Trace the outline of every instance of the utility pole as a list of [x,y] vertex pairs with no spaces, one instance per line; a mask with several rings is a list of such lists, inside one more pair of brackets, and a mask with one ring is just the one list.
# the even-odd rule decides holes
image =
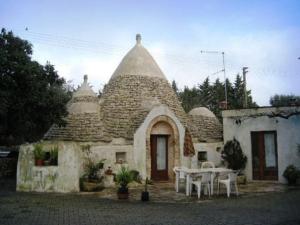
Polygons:
[[242,68],[243,74],[243,82],[244,86],[243,84],[244,88],[244,108],[247,108],[248,106],[247,94],[246,81],[246,73],[248,73],[247,68],[248,70],[248,67],[244,67]]

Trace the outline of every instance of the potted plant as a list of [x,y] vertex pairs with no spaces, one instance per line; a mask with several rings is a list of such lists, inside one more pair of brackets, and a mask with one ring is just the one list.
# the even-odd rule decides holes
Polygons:
[[297,180],[300,176],[300,171],[293,165],[288,165],[283,174],[283,176],[287,179],[288,183],[288,185],[296,185],[297,181]]
[[239,171],[238,178],[238,183],[243,184],[247,183],[246,182],[246,176],[241,173],[245,169],[247,161],[247,157],[244,154],[241,147],[239,142],[234,138],[233,140],[227,141],[221,154],[222,159],[226,162],[228,168],[237,171]]
[[92,161],[94,160],[89,159],[84,165],[84,174],[81,179],[81,186],[84,191],[96,191],[102,189],[103,189],[103,185],[101,185],[101,184],[103,177],[104,176],[100,176],[99,173],[104,166],[104,163],[105,159],[103,159],[97,162]]
[[122,166],[120,170],[116,175],[116,181],[119,186],[117,193],[119,199],[128,199],[129,194],[128,189],[128,184],[132,182],[133,180],[132,175],[129,170],[129,169],[123,166]]
[[35,159],[35,165],[38,166],[43,166],[44,163],[45,153],[43,150],[43,148],[42,144],[36,144],[35,146],[34,144],[34,149],[33,151]]
[[50,150],[50,165],[58,165],[58,146],[56,146],[54,147]]
[[145,188],[143,192],[142,190],[141,199],[143,201],[149,201],[149,193],[147,188],[148,182],[148,176],[145,181]]

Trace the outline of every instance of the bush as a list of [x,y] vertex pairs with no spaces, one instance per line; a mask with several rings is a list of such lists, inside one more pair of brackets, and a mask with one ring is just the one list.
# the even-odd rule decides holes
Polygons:
[[227,141],[221,154],[222,159],[227,162],[228,166],[229,169],[238,170],[242,170],[245,168],[247,161],[247,157],[243,154],[242,149],[239,142],[234,138],[233,140]]
[[289,165],[285,170],[283,174],[283,175],[287,180],[289,185],[295,185],[297,181],[297,177],[298,179],[300,176],[300,171],[293,165]]

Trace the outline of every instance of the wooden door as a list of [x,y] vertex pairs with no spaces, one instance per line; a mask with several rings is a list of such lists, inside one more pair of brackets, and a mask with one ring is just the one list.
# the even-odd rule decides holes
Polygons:
[[164,180],[168,180],[168,136],[166,135],[151,135],[151,179],[154,180],[160,181]]
[[251,132],[252,152],[253,179],[260,180],[278,180],[278,165],[277,146],[277,142],[276,131],[263,131],[259,132]]

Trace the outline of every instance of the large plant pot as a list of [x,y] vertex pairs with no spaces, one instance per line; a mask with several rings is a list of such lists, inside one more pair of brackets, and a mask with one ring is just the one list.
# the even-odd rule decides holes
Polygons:
[[117,196],[118,194],[118,199],[128,199],[129,196],[128,187],[124,186],[123,187],[119,187],[118,189]]
[[141,194],[141,201],[149,201],[149,192],[147,191],[143,191]]
[[102,182],[97,181],[93,181],[83,180],[82,183],[82,191],[90,192],[103,190],[104,189],[103,184]]
[[118,194],[118,199],[125,200],[129,198],[129,193],[128,192],[126,193],[119,193],[118,191],[117,196]]
[[43,166],[44,164],[44,160],[42,159],[36,159],[35,161],[35,165],[38,166]]

